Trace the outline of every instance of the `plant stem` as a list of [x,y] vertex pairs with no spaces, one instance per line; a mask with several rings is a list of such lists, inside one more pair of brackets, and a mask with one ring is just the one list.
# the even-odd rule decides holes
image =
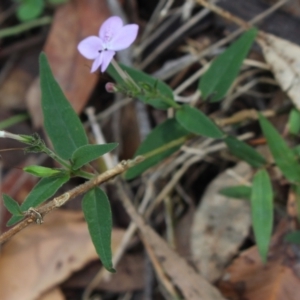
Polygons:
[[9,230],[4,233],[0,236],[0,245],[9,239],[14,235],[29,225],[34,222],[38,222],[43,223],[41,217],[51,212],[55,209],[58,208],[77,196],[85,193],[95,187],[105,182],[110,180],[126,171],[131,167],[139,163],[142,160],[139,158],[135,158],[137,159],[124,161],[121,162],[113,168],[108,170],[105,172],[78,186],[59,196],[54,198],[47,203],[35,209],[29,210],[26,218]]
[[23,23],[20,24],[15,26],[0,30],[0,38],[2,38],[19,34],[23,32],[31,29],[37,27],[49,24],[52,22],[52,18],[49,16],[44,16],[44,17],[31,21]]

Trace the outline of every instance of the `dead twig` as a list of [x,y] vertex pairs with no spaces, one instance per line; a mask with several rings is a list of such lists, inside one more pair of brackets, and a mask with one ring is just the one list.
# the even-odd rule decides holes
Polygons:
[[80,185],[65,193],[59,196],[54,198],[47,203],[35,209],[28,210],[26,218],[22,221],[6,232],[0,236],[0,245],[9,239],[17,233],[29,225],[34,222],[38,223],[42,223],[43,216],[49,213],[63,205],[70,200],[81,194],[82,194],[99,185],[110,180],[124,172],[141,161],[141,157],[133,160],[122,161],[113,168]]

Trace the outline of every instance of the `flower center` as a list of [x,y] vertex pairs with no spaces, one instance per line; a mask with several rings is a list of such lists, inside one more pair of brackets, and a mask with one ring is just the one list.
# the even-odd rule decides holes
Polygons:
[[107,51],[109,49],[105,48],[101,50],[98,50],[98,53],[102,53],[103,51]]

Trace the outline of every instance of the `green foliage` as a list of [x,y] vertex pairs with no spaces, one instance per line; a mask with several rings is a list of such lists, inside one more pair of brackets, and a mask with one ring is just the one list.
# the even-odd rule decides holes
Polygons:
[[44,9],[44,0],[20,0],[17,2],[21,3],[18,5],[17,11],[16,13],[19,20],[23,22],[35,19],[41,15]]
[[288,125],[289,131],[291,134],[298,135],[300,132],[300,111],[296,109],[292,109],[289,116]]
[[236,186],[228,187],[224,188],[219,191],[220,194],[229,198],[243,199],[250,200],[252,191],[251,187],[242,185],[238,185],[240,186]]
[[271,152],[277,165],[288,180],[292,182],[296,182],[300,183],[300,165],[295,154],[293,150],[288,147],[284,140],[277,131],[267,119],[263,116],[259,114],[259,122]]
[[252,221],[254,233],[259,253],[263,261],[266,262],[267,258],[267,255],[271,238],[273,222],[273,193],[271,184],[269,176],[266,170],[263,169],[257,172],[254,176],[253,181],[251,197],[251,205]]
[[145,103],[150,105],[158,109],[164,110],[178,105],[174,100],[173,91],[168,85],[161,81],[141,71],[128,67],[124,65],[120,64],[120,67],[129,74],[132,79],[139,85],[140,89],[138,89],[129,82],[125,82],[122,78],[117,72],[111,64],[108,68],[107,71],[112,78],[119,84],[118,89],[125,94],[138,98]]
[[[20,207],[23,212],[28,210],[28,209],[32,207],[34,208],[38,206],[47,200],[54,195],[61,186],[69,180],[69,175],[66,175],[62,176],[57,176],[42,178],[38,183],[31,191],[26,198]],[[11,226],[20,221],[24,217],[20,217],[14,216],[8,221],[7,226]]]
[[224,140],[231,153],[237,157],[245,161],[252,166],[258,168],[263,166],[266,162],[264,158],[255,150],[251,147],[245,143],[239,140],[232,136],[227,136]]
[[57,154],[64,159],[70,159],[75,150],[80,147],[86,145],[88,141],[84,129],[80,120],[63,93],[60,87],[54,78],[45,54],[43,52],[40,56],[40,80],[42,95],[42,106],[44,118],[44,127],[50,139]]
[[220,100],[225,96],[238,74],[241,66],[249,51],[257,34],[257,29],[253,28],[246,32],[234,43],[229,47],[219,56],[214,60],[209,68],[206,72],[202,77],[199,83],[199,88],[201,92],[204,99],[211,96],[211,102],[216,102]]
[[14,215],[18,216],[22,215],[22,212],[20,207],[17,201],[16,201],[12,198],[9,196],[5,194],[3,194],[3,199],[4,205],[11,214]]
[[25,167],[24,166],[23,171],[24,171],[35,176],[40,177],[48,177],[60,174],[63,171],[61,170],[57,170],[50,168],[44,167],[42,166],[33,165]]
[[69,0],[19,0],[15,0],[18,4],[17,10],[16,13],[18,19],[22,22],[24,22],[32,20],[38,18],[43,12],[45,8],[46,2],[47,2],[52,5],[57,5],[62,4],[67,2]]
[[112,220],[110,204],[106,194],[98,187],[89,191],[84,197],[82,203],[82,207],[84,214],[93,243],[95,247],[96,251],[100,258],[104,267],[111,272],[116,272],[113,268],[112,261],[111,242]]
[[72,156],[72,170],[76,170],[80,168],[84,165],[98,158],[104,154],[116,148],[119,145],[116,143],[109,143],[111,144],[95,145],[85,145],[81,147],[80,147],[76,150],[75,151]]
[[68,2],[70,0],[49,0],[47,1],[49,4],[56,5],[63,4]]
[[176,111],[176,118],[179,123],[187,130],[193,133],[213,138],[223,138],[224,134],[214,122],[208,117],[203,113],[195,108],[185,104],[181,108]]
[[125,177],[127,179],[132,179],[139,175],[146,170],[154,165],[158,163],[178,150],[185,141],[187,136],[188,136],[189,132],[182,127],[175,119],[169,119],[164,122],[153,129],[140,146],[134,156],[144,155],[146,159],[137,165],[131,168],[126,172]]
[[300,245],[300,231],[293,231],[295,232],[288,233],[285,237],[284,239],[286,242],[298,245]]

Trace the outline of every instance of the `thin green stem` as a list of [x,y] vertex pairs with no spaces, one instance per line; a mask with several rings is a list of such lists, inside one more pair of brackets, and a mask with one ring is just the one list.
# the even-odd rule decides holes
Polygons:
[[141,155],[145,158],[143,159],[147,159],[151,157],[166,151],[170,149],[180,145],[184,143],[184,142],[188,140],[192,137],[194,137],[194,135],[187,135],[172,141],[162,146],[144,154]]
[[61,158],[51,150],[45,146],[43,146],[42,149],[43,153],[44,152],[53,159],[59,163],[67,169],[70,170],[70,164],[68,162]]
[[29,119],[29,115],[27,114],[20,114],[15,116],[14,116],[5,120],[1,122],[0,123],[0,130],[2,130],[6,128],[16,124],[25,120]]
[[44,16],[44,17],[31,21],[23,23],[20,24],[15,26],[0,30],[0,38],[2,38],[19,34],[23,32],[31,29],[37,27],[43,26],[51,23],[52,22],[52,18],[49,16]]

